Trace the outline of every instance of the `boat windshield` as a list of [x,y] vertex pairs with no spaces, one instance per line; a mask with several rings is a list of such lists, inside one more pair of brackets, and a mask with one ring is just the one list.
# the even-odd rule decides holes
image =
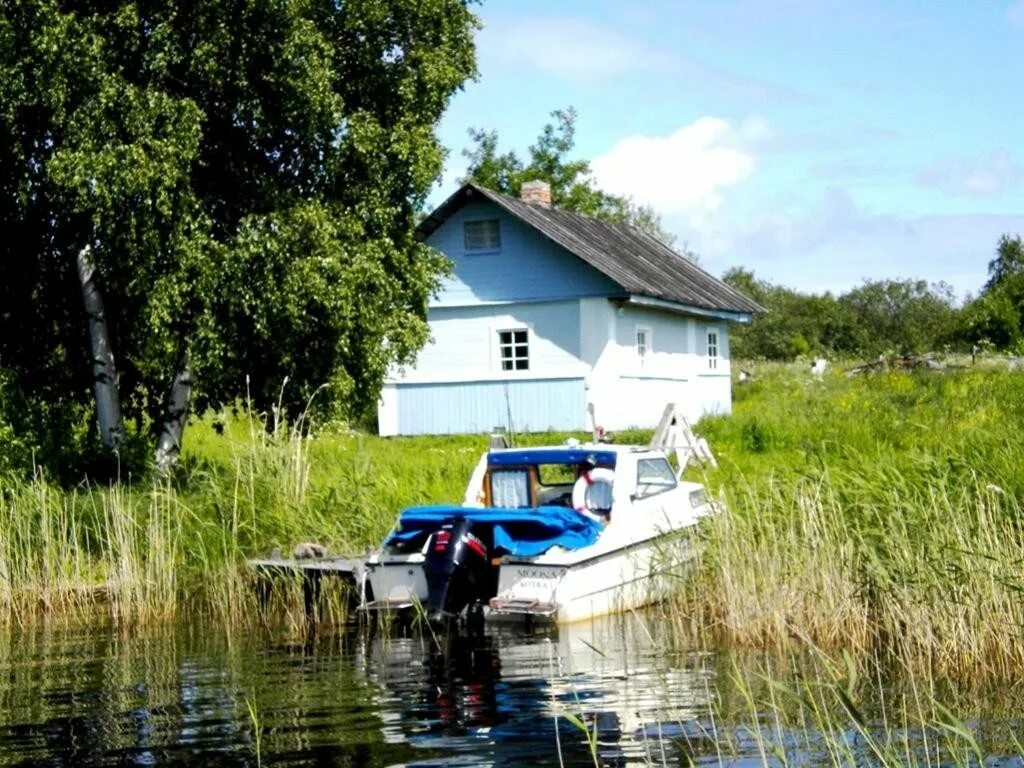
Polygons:
[[575,481],[577,477],[577,473],[573,464],[569,463],[561,463],[557,464],[542,464],[538,465],[538,479],[541,484],[546,486],[559,485],[566,485],[571,486]]
[[[589,509],[608,510],[612,504],[612,487],[608,477],[595,476],[591,479],[590,473],[597,469],[607,475],[614,465],[607,455],[598,456],[579,452],[556,452],[548,450],[538,450],[529,454],[525,452],[517,458],[529,460],[516,464],[507,463],[509,458],[498,453],[498,460],[488,465],[489,498],[488,506],[496,508],[519,509],[547,506],[573,507],[584,503]],[[574,502],[574,493],[584,495],[580,500]],[[586,474],[587,482],[583,487],[581,479]]]

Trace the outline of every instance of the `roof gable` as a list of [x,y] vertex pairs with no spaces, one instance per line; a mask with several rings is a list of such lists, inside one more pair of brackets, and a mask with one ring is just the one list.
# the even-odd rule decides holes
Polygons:
[[624,292],[704,309],[749,314],[763,310],[758,304],[652,237],[628,225],[613,223],[581,215],[535,205],[468,183],[452,195],[417,227],[420,238],[425,239],[463,206],[472,201],[489,200],[614,281]]

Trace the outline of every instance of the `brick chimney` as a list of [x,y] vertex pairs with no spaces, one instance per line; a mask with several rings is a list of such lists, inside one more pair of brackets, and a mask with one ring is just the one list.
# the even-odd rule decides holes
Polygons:
[[538,180],[525,182],[521,185],[520,196],[521,200],[525,202],[547,208],[551,208],[551,192],[550,185],[546,182]]

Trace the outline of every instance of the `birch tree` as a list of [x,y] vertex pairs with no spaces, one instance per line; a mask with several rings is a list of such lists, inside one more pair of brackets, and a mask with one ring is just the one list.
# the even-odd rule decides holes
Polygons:
[[[427,337],[426,303],[445,262],[414,238],[415,218],[441,169],[444,154],[434,130],[450,98],[475,71],[472,36],[477,20],[461,0],[324,0],[200,0],[184,3],[17,0],[0,8],[0,226],[0,362],[28,395],[50,402],[82,402],[100,392],[134,424],[150,424],[164,463],[172,463],[189,410],[249,397],[257,407],[303,407],[317,388],[330,384],[330,401],[350,418],[372,410],[389,364],[408,362]],[[102,303],[104,327],[91,326],[97,300]],[[98,338],[106,344],[101,371],[95,349]],[[85,253],[88,283],[81,281],[79,254]],[[99,380],[117,387],[95,389]]]

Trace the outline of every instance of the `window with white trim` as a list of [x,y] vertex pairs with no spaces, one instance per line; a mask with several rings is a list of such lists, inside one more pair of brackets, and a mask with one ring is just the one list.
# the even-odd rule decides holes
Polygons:
[[516,329],[498,330],[498,338],[499,356],[502,371],[529,370],[529,352],[528,329]]
[[708,330],[707,335],[707,358],[709,370],[716,370],[719,354],[719,344],[717,331]]
[[640,326],[636,326],[636,349],[637,355],[642,362],[644,361],[651,349],[651,342],[652,336],[650,327]]
[[500,225],[498,218],[489,220],[469,221],[464,222],[464,243],[466,251],[490,251],[499,250],[501,246]]
[[674,489],[678,484],[675,474],[668,460],[663,458],[655,459],[640,459],[637,463],[637,485],[636,498],[643,498]]

